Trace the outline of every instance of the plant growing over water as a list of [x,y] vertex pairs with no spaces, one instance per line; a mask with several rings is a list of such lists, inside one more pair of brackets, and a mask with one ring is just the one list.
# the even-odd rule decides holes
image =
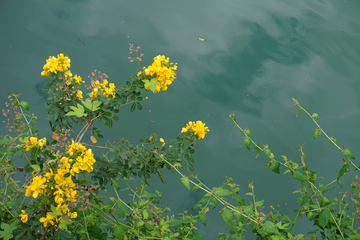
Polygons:
[[[298,149],[300,153],[300,164],[284,156],[276,160],[268,145],[261,145],[253,141],[250,129],[242,129],[237,123],[234,114],[227,115],[244,134],[244,144],[250,151],[252,145],[257,153],[256,158],[263,152],[270,160],[265,166],[277,174],[284,168],[284,174],[298,180],[301,187],[297,190],[299,207],[293,220],[278,208],[271,205],[265,210],[264,200],[256,199],[255,183],[248,184],[249,192],[244,196],[239,195],[240,187],[230,177],[226,177],[226,182],[218,187],[209,187],[190,171],[195,171],[194,162],[195,143],[205,137],[210,130],[202,121],[190,121],[181,129],[181,133],[172,140],[165,140],[154,133],[140,140],[137,146],[124,139],[120,139],[105,146],[93,145],[104,136],[96,122],[104,121],[104,127],[112,128],[114,122],[119,120],[117,114],[129,105],[131,112],[142,109],[143,94],[150,90],[154,93],[167,90],[176,77],[177,64],[170,63],[170,59],[160,55],[155,57],[153,63],[148,68],[141,68],[140,63],[142,55],[138,55],[139,48],[130,45],[130,53],[135,52],[137,57],[128,59],[138,62],[139,70],[125,85],[117,86],[107,80],[108,76],[95,70],[88,78],[92,81],[86,87],[89,92],[85,95],[80,88],[85,81],[79,76],[72,74],[70,70],[71,63],[69,57],[62,54],[48,58],[41,74],[51,79],[43,90],[48,93],[45,107],[52,135],[52,141],[42,137],[34,125],[37,116],[26,114],[30,104],[20,99],[20,94],[9,93],[8,110],[3,110],[3,115],[8,119],[7,127],[14,135],[4,135],[0,141],[0,178],[1,183],[0,218],[0,239],[26,239],[30,237],[38,239],[201,239],[203,234],[196,231],[198,223],[206,225],[208,212],[221,204],[220,216],[229,227],[226,233],[219,233],[218,239],[244,239],[246,231],[252,231],[258,239],[304,239],[319,236],[324,239],[360,239],[355,222],[359,216],[359,188],[358,177],[352,184],[352,193],[346,192],[337,197],[329,197],[328,192],[342,186],[341,177],[351,171],[359,169],[353,161],[355,157],[347,147],[340,148],[333,137],[329,137],[317,122],[318,114],[310,114],[293,98],[293,104],[298,107],[297,115],[303,110],[318,127],[313,134],[314,139],[323,134],[344,155],[343,164],[335,179],[326,185],[317,182],[318,177],[316,171],[309,169],[305,160],[307,156],[301,145]],[[161,207],[162,193],[147,191],[151,175],[158,175],[163,182],[162,173],[166,169],[179,175],[180,180],[189,191],[204,191],[204,196],[192,209],[197,214],[191,214],[187,211],[171,215],[169,206]],[[299,217],[305,217],[314,224],[314,230],[302,234],[293,234]],[[18,154],[27,160],[25,167],[18,167],[14,159]],[[99,193],[114,188],[116,197],[101,197]],[[130,187],[135,176],[143,179],[141,188]],[[132,197],[132,202],[125,202],[120,196],[124,190]],[[25,172],[24,177],[18,181],[12,179],[16,171]],[[353,212],[346,200],[349,195],[356,208]],[[93,152],[94,147],[106,152],[100,156]],[[124,181],[126,188],[120,189],[119,180]],[[86,138],[90,138],[91,144],[84,143]]]

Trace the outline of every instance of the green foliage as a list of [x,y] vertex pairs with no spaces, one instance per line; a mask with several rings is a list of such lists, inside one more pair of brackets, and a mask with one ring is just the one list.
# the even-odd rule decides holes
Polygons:
[[[240,195],[240,185],[233,182],[233,178],[225,177],[226,181],[222,185],[209,187],[191,172],[195,169],[194,147],[199,138],[190,131],[166,141],[155,134],[139,139],[139,144],[133,145],[124,138],[110,143],[105,146],[91,145],[104,150],[102,156],[95,155],[96,163],[88,169],[87,174],[77,175],[70,171],[59,174],[60,162],[75,171],[77,159],[71,159],[72,154],[69,149],[79,143],[88,132],[93,143],[96,144],[96,139],[105,137],[94,123],[104,121],[104,127],[112,128],[113,122],[119,120],[117,114],[127,104],[131,112],[144,109],[142,105],[144,88],[149,88],[153,93],[160,80],[153,76],[133,75],[126,85],[117,86],[113,94],[100,93],[95,97],[94,92],[84,101],[75,95],[80,87],[72,81],[65,81],[65,73],[60,71],[56,74],[52,72],[45,89],[49,96],[46,100],[46,109],[51,131],[56,133],[53,141],[44,141],[43,146],[28,140],[39,137],[38,130],[31,124],[36,123],[36,116],[25,114],[23,110],[29,111],[30,107],[28,103],[19,99],[20,94],[9,93],[12,98],[9,103],[13,124],[10,129],[16,134],[3,136],[0,140],[0,197],[0,239],[164,239],[178,239],[193,240],[202,239],[204,233],[196,231],[199,224],[206,226],[208,222],[208,212],[220,207],[219,218],[225,222],[228,228],[218,235],[218,239],[245,239],[245,234],[250,231],[260,239],[316,239],[319,235],[323,239],[360,239],[355,222],[359,217],[360,197],[360,180],[357,176],[351,183],[352,191],[343,193],[338,197],[328,193],[342,186],[342,177],[359,169],[353,161],[355,157],[349,148],[339,147],[335,138],[329,137],[316,121],[320,118],[317,113],[309,114],[296,99],[292,99],[294,105],[298,107],[296,116],[302,111],[314,122],[317,128],[313,133],[314,140],[322,133],[344,155],[343,164],[334,176],[334,180],[325,183],[315,170],[309,168],[305,161],[309,155],[303,151],[304,144],[298,148],[298,161],[283,155],[278,159],[267,144],[254,143],[250,129],[243,129],[237,124],[234,113],[226,115],[232,119],[235,127],[244,133],[244,145],[250,152],[252,144],[256,152],[255,159],[265,157],[264,165],[278,175],[283,171],[283,178],[289,177],[300,186],[292,193],[296,195],[298,208],[294,210],[296,216],[292,219],[285,213],[281,213],[279,206],[267,205],[264,199],[258,199],[255,190],[256,182],[250,182],[246,193]],[[170,207],[161,203],[162,193],[149,187],[150,178],[155,174],[166,184],[161,173],[167,169],[180,175],[179,180],[192,193],[200,190],[202,198],[192,207],[192,212],[172,213]],[[51,187],[38,190],[36,197],[27,191],[30,183],[15,181],[13,177],[16,171],[32,173],[32,180],[43,176]],[[68,185],[74,184],[77,190],[73,200],[68,206],[61,205],[62,201],[56,197],[69,198],[69,192],[61,192],[58,182],[63,178],[69,179]],[[314,229],[304,234],[294,234],[298,219],[302,217],[310,221]],[[13,159],[17,156],[23,157],[28,163],[24,166],[18,166]],[[100,191],[106,194],[111,186],[116,194],[112,197],[99,196]],[[133,176],[143,180],[140,187],[132,187]],[[75,142],[68,141],[68,132],[74,132]],[[78,125],[83,128],[76,134],[71,125]],[[122,198],[125,193],[132,198],[127,202]],[[103,77],[95,72],[93,81]],[[56,173],[58,178],[51,180],[51,172]],[[25,202],[24,194],[34,199]],[[349,208],[350,204],[355,204],[355,211]],[[66,156],[71,160],[65,164]],[[353,203],[346,202],[348,196]],[[58,190],[56,195],[49,191]],[[70,209],[75,215],[68,214]]]

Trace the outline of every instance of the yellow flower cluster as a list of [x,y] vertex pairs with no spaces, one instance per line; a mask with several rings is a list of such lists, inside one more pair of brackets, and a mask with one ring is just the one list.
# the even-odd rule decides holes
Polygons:
[[205,127],[205,123],[202,123],[202,121],[196,121],[196,123],[190,121],[186,126],[184,129],[183,127],[181,133],[185,133],[186,132],[191,131],[193,135],[196,135],[199,139],[203,139],[205,137],[206,133],[210,131],[208,128],[209,127]]
[[[54,202],[57,204],[56,208],[61,210],[62,214],[63,214],[70,218],[77,218],[77,212],[70,212],[69,204],[76,202],[78,191],[74,189],[76,186],[71,177],[83,171],[91,172],[93,169],[93,165],[96,161],[91,149],[87,149],[83,144],[71,142],[73,143],[67,147],[67,155],[60,158],[60,163],[55,171],[51,168],[47,171],[44,177],[38,176],[34,177],[31,183],[27,187],[25,194],[25,196],[32,196],[34,199],[41,195],[47,196],[51,194],[54,198]],[[49,224],[54,225],[54,221],[58,221],[58,218],[47,213],[46,217],[40,218],[40,222],[42,222],[45,228]],[[25,220],[25,216],[24,213],[20,216],[23,223]],[[65,175],[69,175],[66,178]]]
[[28,220],[28,215],[25,210],[21,210],[21,214],[18,216],[20,216],[20,220],[24,223],[26,223]]
[[[165,56],[163,55],[159,55],[154,58],[154,62],[148,68],[144,69],[144,72],[147,76],[152,76],[157,78],[160,84],[156,85],[155,86],[155,92],[159,92],[160,90],[165,91],[167,90],[169,85],[171,85],[177,74],[176,72],[177,68],[177,63],[169,63],[169,58],[165,58]],[[151,87],[145,87],[146,90],[149,91]],[[136,75],[139,76],[143,74],[142,72],[140,72]]]
[[25,148],[26,146],[26,151],[28,151],[32,148],[39,146],[41,150],[46,143],[46,137],[43,137],[45,138],[39,140],[35,137],[30,137],[29,141],[27,142]]
[[107,88],[108,82],[107,80],[102,81],[102,83],[99,82],[101,81],[96,80],[91,84],[92,88],[92,92],[88,95],[92,98],[97,98],[99,94],[108,98],[111,94],[114,99],[115,96],[115,87],[114,83],[109,83],[109,85]]
[[57,72],[63,72],[64,74],[65,79],[67,79],[67,77],[72,77],[72,74],[68,68],[70,68],[70,64],[71,60],[67,57],[69,56],[63,56],[65,55],[61,53],[57,55],[57,58],[53,56],[50,56],[49,59],[46,60],[46,64],[43,67],[43,71],[41,72],[41,76],[44,76],[49,77],[49,76],[51,72],[55,74],[57,74]]

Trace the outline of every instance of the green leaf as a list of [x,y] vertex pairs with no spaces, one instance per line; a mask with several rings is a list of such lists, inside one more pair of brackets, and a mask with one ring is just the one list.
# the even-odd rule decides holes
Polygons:
[[257,153],[254,159],[254,160],[258,158],[261,152],[260,148],[255,144],[254,147]]
[[266,156],[270,157],[271,153],[271,150],[270,149],[266,147],[263,151]]
[[298,109],[296,113],[296,118],[300,112],[304,110],[302,109]]
[[189,191],[191,191],[190,188],[190,179],[187,177],[182,177],[184,178],[180,178],[180,181],[187,187]]
[[118,201],[113,197],[109,197],[110,200],[115,203],[116,202]]
[[117,239],[123,240],[125,235],[125,231],[124,226],[117,224],[119,225],[117,225],[113,228],[115,236],[117,237]]
[[101,105],[101,101],[97,100],[91,101],[88,97],[85,101],[81,101],[84,106],[88,109],[92,111],[96,111],[100,109],[99,106]]
[[66,218],[62,218],[59,225],[59,229],[61,229],[65,231],[69,230],[67,229],[67,225],[71,224],[72,222],[73,221],[69,219],[68,221]]
[[274,223],[270,222],[271,221],[266,221],[264,225],[263,223],[263,227],[262,227],[257,231],[260,233],[268,234],[275,233],[275,234],[279,232],[278,231],[275,227]]
[[146,209],[144,209],[143,212],[143,216],[145,220],[147,219],[149,215]]
[[231,197],[237,202],[242,205],[245,205],[245,199],[240,197],[241,196],[239,196],[235,194],[234,193]]
[[259,201],[255,202],[255,205],[258,206],[262,206],[264,202],[264,200]]
[[9,201],[6,201],[4,205],[7,207],[13,206],[16,205],[20,205],[20,203],[16,201],[12,200],[7,200]]
[[5,139],[1,139],[0,142],[0,146],[4,145],[12,140],[8,139],[9,138],[3,138]]
[[321,133],[321,130],[320,129],[316,129],[313,133],[313,137],[315,141],[316,140],[318,135],[322,134]]
[[39,165],[32,165],[32,166],[34,170],[34,171],[39,172],[40,172],[41,169]]
[[350,235],[349,239],[352,240],[360,240],[360,234],[355,234],[357,235]]
[[15,227],[17,227],[13,223],[17,223],[14,221],[11,225],[5,223],[1,223],[1,228],[5,230],[1,231],[0,232],[0,239],[7,240],[11,239],[12,237],[13,239],[13,235],[12,233]]
[[232,210],[227,209],[223,209],[225,210],[220,213],[220,214],[222,218],[228,225],[228,226],[233,227],[233,215],[231,211]]
[[232,192],[226,189],[220,188],[215,188],[214,194],[219,195],[217,196],[222,196],[231,195],[232,193]]
[[117,191],[118,190],[120,189],[118,182],[117,182],[114,180],[112,180],[113,185]]
[[319,221],[322,226],[325,227],[329,220],[331,216],[331,214],[328,210],[324,210],[320,213],[319,217]]
[[342,152],[344,156],[348,156],[353,159],[357,158],[351,153],[351,152],[349,148],[344,148],[346,149],[342,149],[341,152]]
[[136,103],[135,102],[131,105],[130,110],[130,112],[133,112],[134,111],[136,107]]
[[69,107],[74,111],[69,112],[66,114],[64,115],[69,116],[76,116],[80,118],[81,117],[83,117],[87,115],[88,114],[84,113],[84,107],[82,105],[78,104],[77,103],[77,107],[71,106]]
[[200,221],[204,224],[205,227],[206,225],[206,223],[207,217],[202,214],[199,214],[198,217]]
[[136,102],[137,108],[140,110],[144,109],[143,108],[140,102]]
[[245,139],[244,137],[244,143],[248,150],[250,151],[251,145],[252,141],[251,143],[251,138],[250,137],[246,137]]
[[22,101],[20,104],[20,106],[24,108],[28,111],[29,111],[29,106],[28,102]]
[[123,213],[127,213],[127,208],[125,204],[123,202],[119,201],[117,202],[117,206]]
[[291,176],[294,178],[302,182],[304,182],[305,181],[304,176],[301,172],[297,171],[294,171],[293,175]]
[[155,89],[155,85],[160,85],[160,84],[158,80],[159,79],[154,78],[150,80],[144,79],[146,80],[142,80],[144,83],[144,87],[149,87],[152,92],[155,93],[156,87]]
[[338,180],[345,174],[347,174],[350,170],[349,164],[345,164],[340,170],[338,174],[337,179]]
[[51,212],[49,212],[50,215],[54,217],[56,217],[62,215],[61,208],[57,209],[54,205],[51,205]]
[[316,120],[319,119],[319,115],[317,113],[313,113],[312,116],[312,118]]
[[280,169],[279,171],[280,166],[280,162],[279,162],[275,160],[271,160],[269,168],[274,172],[278,174],[280,174]]

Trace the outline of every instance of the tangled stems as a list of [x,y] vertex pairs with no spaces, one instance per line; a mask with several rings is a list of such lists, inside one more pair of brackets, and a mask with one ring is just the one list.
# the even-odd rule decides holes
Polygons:
[[299,101],[293,98],[292,97],[292,102],[294,105],[299,107],[299,109],[297,112],[297,114],[303,111],[309,116],[316,125],[319,128],[316,130],[320,130],[332,144],[342,152],[350,163],[354,166],[356,170],[360,171],[360,168],[356,166],[353,162],[349,157],[349,156],[353,156],[352,158],[355,159],[355,157],[350,153],[351,154],[347,155],[343,152],[343,148],[345,147],[341,148],[339,147],[336,141],[333,137],[329,137],[326,133],[320,126],[317,122],[316,119],[319,119],[319,117],[317,113],[315,113],[312,115],[303,108],[299,103]]
[[257,219],[247,215],[243,213],[238,211],[233,205],[225,201],[220,197],[213,193],[215,189],[212,190],[204,184],[195,176],[192,176],[201,184],[195,183],[195,182],[191,180],[183,174],[172,164],[165,159],[162,155],[157,152],[153,152],[156,154],[167,164],[179,174],[183,179],[187,179],[196,187],[200,189],[209,194],[221,203],[224,207],[229,209],[232,211],[236,212],[246,218],[258,225],[261,225],[261,222],[257,221]]

